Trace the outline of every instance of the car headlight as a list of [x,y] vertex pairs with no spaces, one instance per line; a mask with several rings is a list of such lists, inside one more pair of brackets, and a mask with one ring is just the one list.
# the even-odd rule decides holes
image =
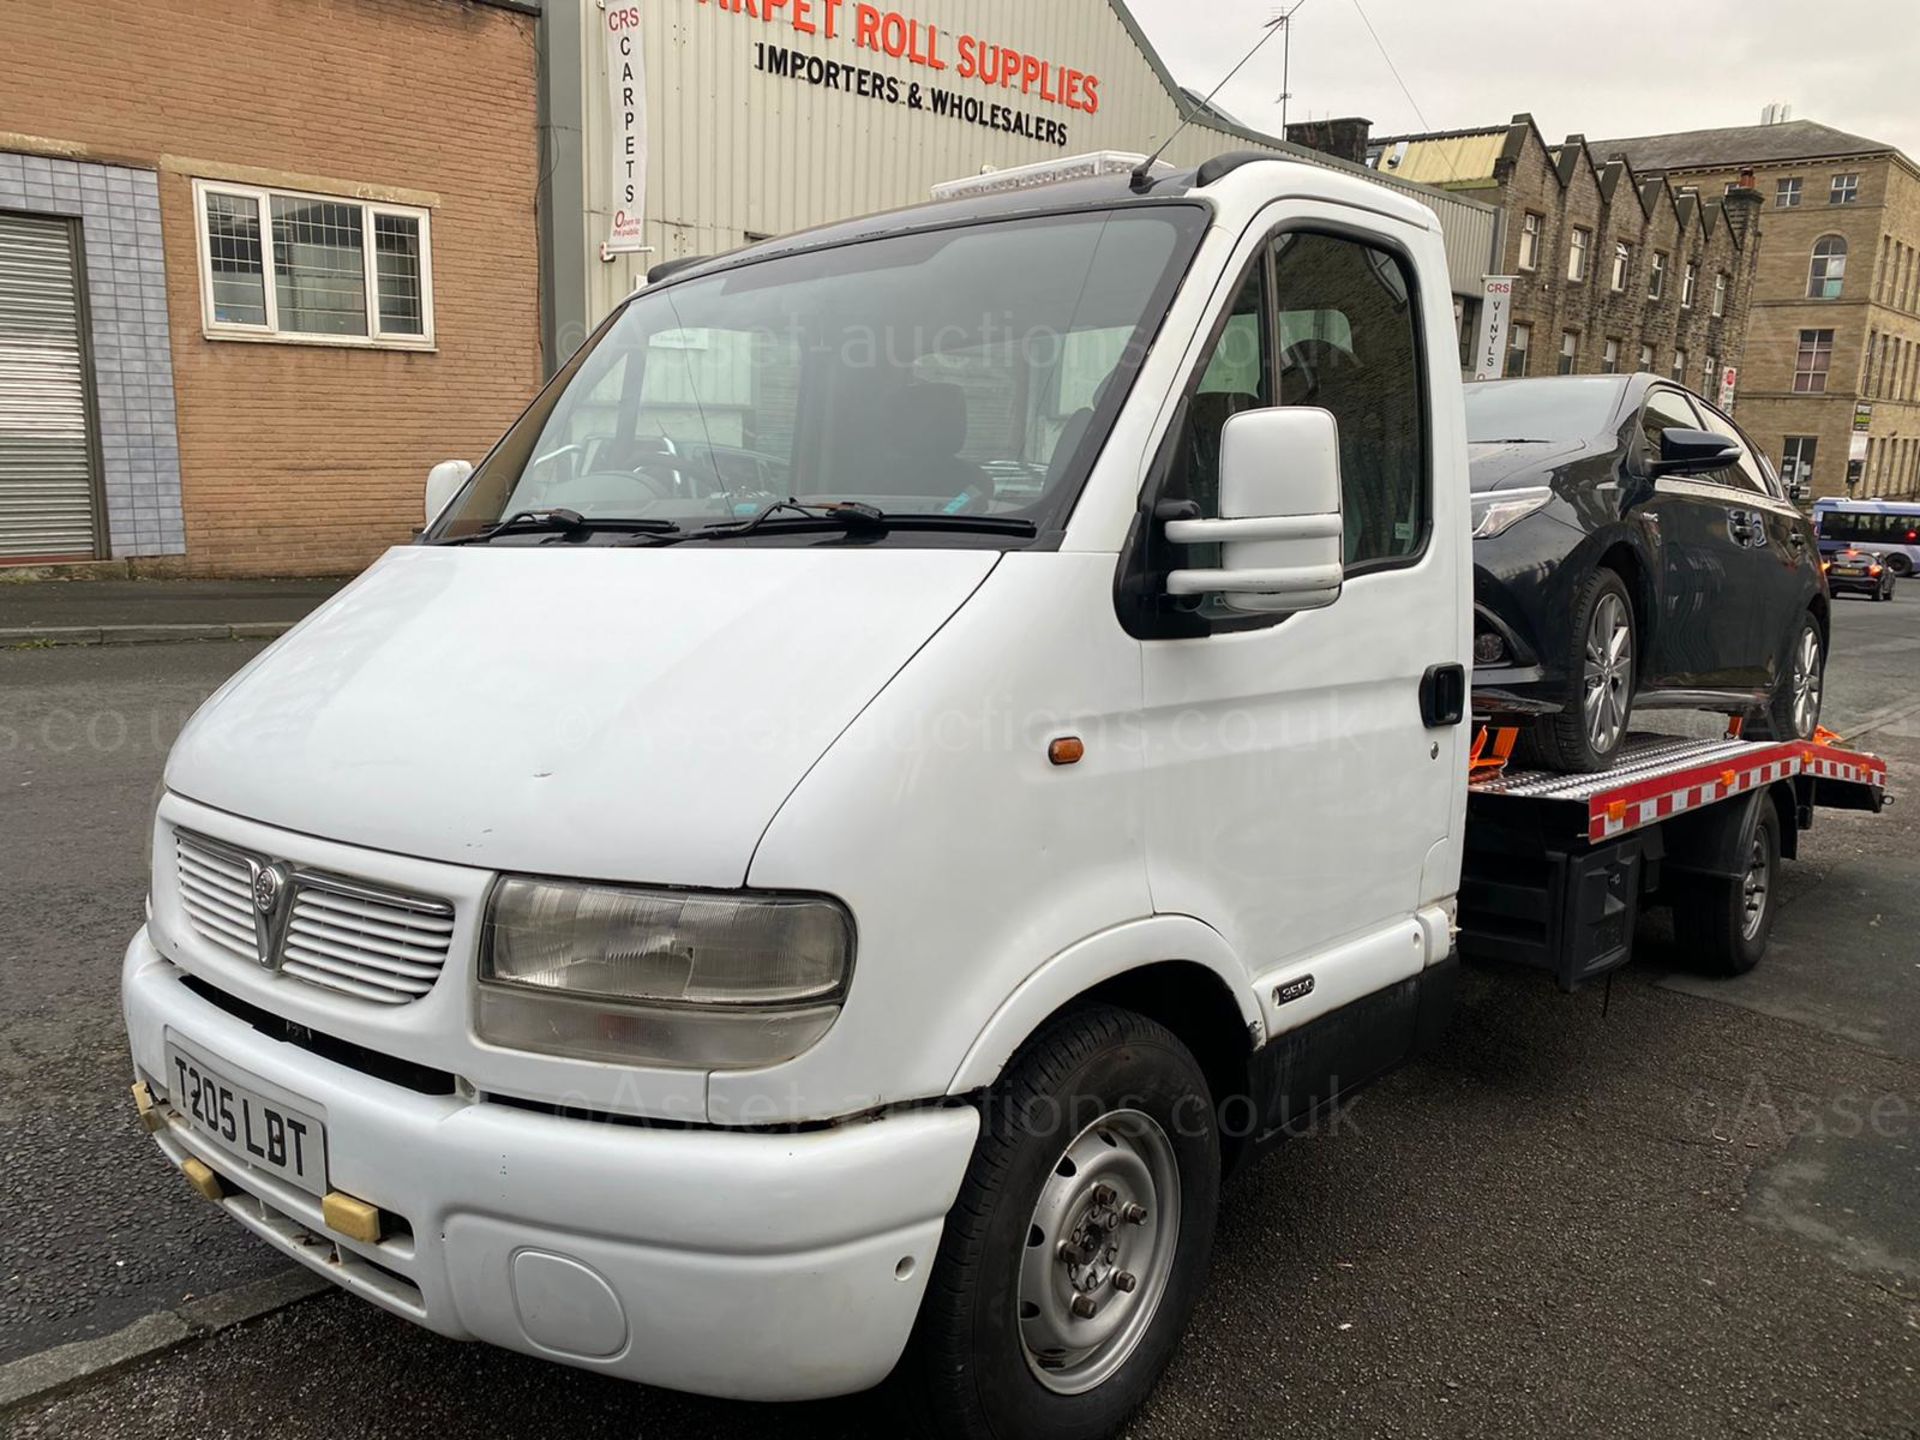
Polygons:
[[1521,520],[1545,507],[1554,496],[1547,486],[1521,489],[1480,494],[1472,497],[1473,538],[1477,540],[1498,536]]
[[482,948],[476,1019],[480,1039],[504,1047],[606,1061],[718,1069],[753,1068],[791,1059],[817,1042],[837,1018],[852,967],[854,932],[851,916],[840,903],[818,896],[646,889],[508,877],[494,887]]

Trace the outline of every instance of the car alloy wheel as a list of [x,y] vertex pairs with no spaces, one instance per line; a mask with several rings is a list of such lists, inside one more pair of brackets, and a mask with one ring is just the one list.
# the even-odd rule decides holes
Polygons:
[[1609,753],[1619,741],[1629,716],[1633,678],[1633,642],[1631,616],[1625,599],[1614,593],[1605,593],[1595,605],[1586,637],[1583,679],[1583,704],[1588,743],[1597,754]]
[[1806,624],[1795,648],[1791,681],[1792,719],[1796,738],[1811,738],[1820,717],[1823,691],[1823,671],[1821,663],[1821,643],[1817,629],[1811,624]]
[[1140,1110],[1116,1110],[1100,1117],[1067,1146],[1042,1189],[1032,1215],[1017,1288],[1018,1321],[1028,1364],[1039,1383],[1059,1394],[1080,1394],[1101,1384],[1127,1362],[1152,1320],[1172,1274],[1180,1220],[1180,1177],[1172,1146],[1160,1124]]

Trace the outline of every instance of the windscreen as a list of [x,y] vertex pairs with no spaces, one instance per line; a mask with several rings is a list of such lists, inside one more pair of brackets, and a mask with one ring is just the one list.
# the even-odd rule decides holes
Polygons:
[[[1188,204],[980,223],[798,253],[657,287],[634,298],[597,334],[515,426],[434,529],[434,539],[468,535],[516,514],[562,508],[593,520],[662,520],[688,530],[736,523],[779,500],[819,506],[856,501],[893,515],[1024,516],[1043,530],[1066,513],[1204,226],[1206,211]],[[887,543],[916,544],[914,532],[889,532]]]
[[1608,430],[1624,394],[1625,379],[1611,376],[1527,379],[1476,383],[1465,386],[1467,435],[1471,443],[1564,441],[1591,438]]

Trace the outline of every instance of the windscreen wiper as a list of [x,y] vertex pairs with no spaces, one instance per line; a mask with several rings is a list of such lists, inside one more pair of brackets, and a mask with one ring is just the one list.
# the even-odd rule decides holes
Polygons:
[[935,531],[1000,534],[1031,538],[1039,532],[1034,521],[1012,517],[887,512],[861,502],[842,502],[821,506],[806,505],[796,501],[775,501],[744,522],[711,525],[661,538],[639,538],[630,543],[642,546],[670,545],[698,541],[725,541],[757,533],[786,533],[839,530],[855,534],[881,535],[891,531]]
[[457,545],[480,544],[504,535],[529,534],[573,534],[612,533],[658,535],[672,535],[681,528],[672,521],[655,519],[584,516],[576,511],[562,507],[517,512],[497,523],[475,533],[428,542],[435,545]]

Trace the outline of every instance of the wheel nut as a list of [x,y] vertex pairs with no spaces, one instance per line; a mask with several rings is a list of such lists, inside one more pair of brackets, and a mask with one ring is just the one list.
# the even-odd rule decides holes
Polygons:
[[1130,1225],[1140,1225],[1145,1223],[1148,1213],[1144,1206],[1136,1203],[1130,1203],[1123,1210],[1123,1217]]
[[1071,1265],[1077,1262],[1078,1253],[1071,1243],[1063,1240],[1058,1245],[1056,1253],[1059,1262],[1066,1265]]
[[1095,1186],[1092,1192],[1093,1203],[1104,1206],[1113,1204],[1117,1196],[1111,1186],[1102,1183]]
[[1088,1295],[1080,1294],[1074,1297],[1070,1305],[1071,1312],[1076,1317],[1084,1320],[1094,1318],[1097,1313],[1098,1306]]
[[1115,1273],[1112,1279],[1112,1283],[1115,1290],[1123,1294],[1129,1294],[1135,1290],[1137,1283],[1136,1277],[1130,1272],[1120,1271]]

